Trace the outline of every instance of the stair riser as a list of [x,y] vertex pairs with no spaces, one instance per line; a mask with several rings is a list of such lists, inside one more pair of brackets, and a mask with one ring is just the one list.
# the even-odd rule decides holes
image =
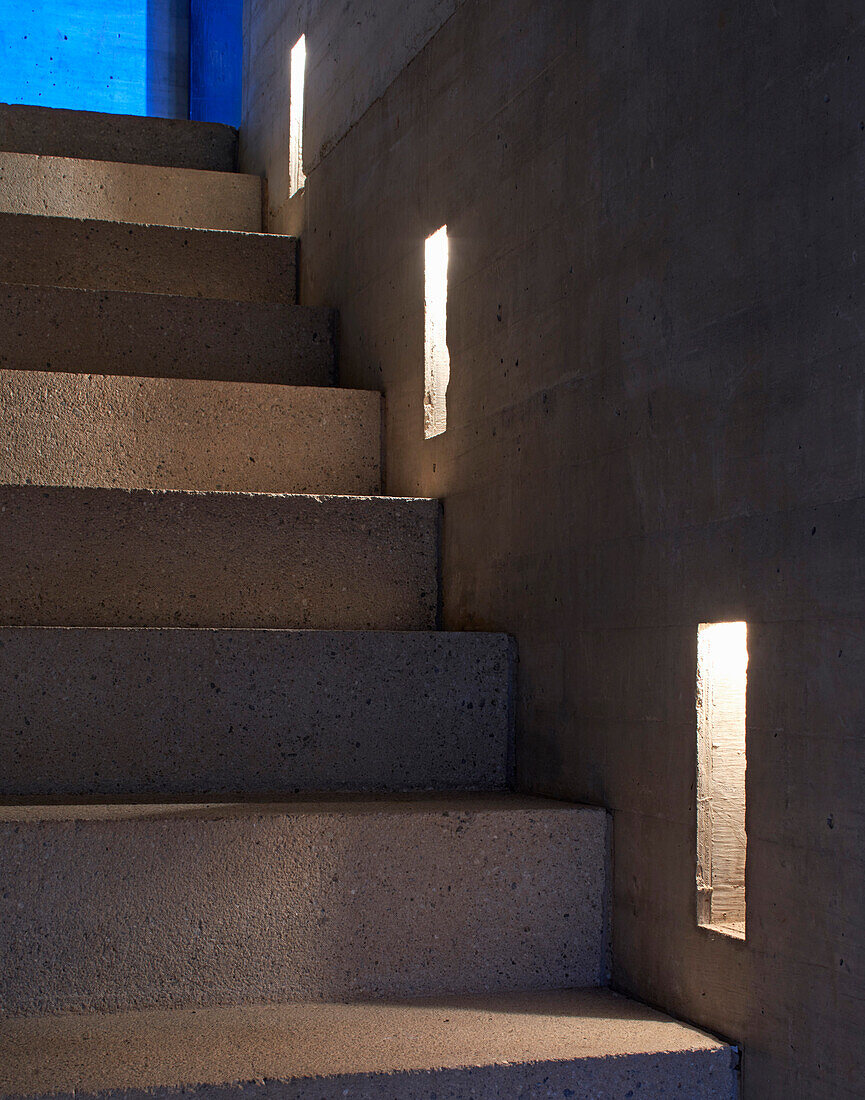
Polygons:
[[235,171],[237,155],[237,131],[231,127],[219,124],[46,108],[36,106],[0,104],[0,150],[60,157],[67,157],[226,172]]
[[3,242],[2,282],[72,288],[153,293],[243,301],[289,304],[296,303],[296,239],[272,234],[244,234],[150,225],[130,225],[105,221],[0,213],[0,238]]
[[0,488],[0,542],[7,550],[0,581],[0,623],[11,626],[182,626],[426,630],[436,626],[439,505],[435,501],[366,497],[324,497],[131,491],[14,486]]
[[277,812],[213,819],[202,808],[152,807],[151,816],[79,821],[13,822],[0,827],[5,886],[0,897],[1,1012],[28,1013],[285,1000],[399,996],[599,984],[606,967],[605,888],[607,819],[602,811],[577,807],[467,811],[373,807]]
[[233,173],[222,173],[20,153],[0,152],[0,209],[4,212],[210,229],[258,232],[262,229],[261,203],[262,185],[258,177]]
[[296,385],[332,385],[336,380],[331,310],[246,302],[241,303],[158,295],[0,284],[0,368],[149,377],[191,378]]
[[381,398],[377,393],[317,387],[293,387],[218,382],[0,370],[0,484],[309,493],[376,493],[380,491]]
[[225,792],[492,790],[507,786],[511,736],[512,647],[507,636],[487,634],[283,631],[85,630],[2,629],[0,637],[0,789],[1,795],[144,795]]

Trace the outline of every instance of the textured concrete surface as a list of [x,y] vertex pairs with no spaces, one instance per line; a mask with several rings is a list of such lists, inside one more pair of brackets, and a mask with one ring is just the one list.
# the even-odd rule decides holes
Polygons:
[[279,235],[182,228],[24,214],[0,213],[0,238],[3,242],[1,282],[102,290],[121,290],[245,301],[295,303],[297,239]]
[[0,150],[49,156],[165,166],[232,173],[236,167],[237,132],[231,127],[219,124],[80,111],[49,109],[36,106],[0,104]]
[[[507,630],[519,643],[518,774],[523,787],[608,805],[615,819],[615,977],[628,991],[743,1042],[745,1100],[793,1096],[822,1100],[865,1095],[863,845],[865,601],[865,392],[863,386],[862,178],[865,23],[849,6],[805,3],[736,5],[628,0],[618,5],[494,0],[460,5],[425,48],[307,176],[301,301],[339,308],[341,379],[386,391],[388,491],[444,497],[443,614],[447,627]],[[697,623],[734,620],[749,622],[747,939],[744,943],[696,928],[695,688]],[[422,439],[423,241],[444,222],[450,230],[448,430],[433,442]],[[321,0],[330,38],[352,34],[338,0]],[[262,3],[263,29],[296,16]],[[377,28],[382,42],[400,37],[402,21],[389,19]],[[367,57],[343,52],[340,65],[367,73]],[[438,10],[435,0],[412,4],[412,21]],[[307,96],[331,94],[308,71]],[[270,142],[264,126],[244,140]]]
[[214,379],[300,385],[331,385],[335,380],[332,311],[292,305],[226,301],[151,294],[0,284],[0,366],[4,368]]
[[736,1093],[735,1051],[707,1034],[605,990],[585,989],[547,993],[453,997],[374,1004],[306,1004],[189,1010],[148,1010],[121,1014],[7,1019],[0,1024],[0,1091],[9,1097],[122,1095],[124,1100],[182,1095],[213,1098],[243,1097],[318,1100],[323,1096],[456,1100],[500,1100],[504,1097],[624,1097],[631,1094],[654,1098],[675,1095],[695,1100],[734,1100]]
[[0,574],[0,621],[7,625],[309,627],[343,629],[431,629],[436,625],[439,518],[439,502],[398,498],[189,492],[23,486],[0,486],[0,543],[5,549],[4,569]]
[[377,493],[380,489],[381,398],[377,393],[318,387],[295,387],[246,383],[0,370],[0,483],[133,488],[217,490],[305,493]]
[[256,792],[500,789],[506,787],[511,750],[513,650],[507,636],[481,633],[410,633],[331,631],[0,628],[0,789],[1,795],[141,795]]
[[260,231],[262,227],[262,181],[254,175],[203,171],[0,151],[0,211],[4,212],[202,228],[218,230]]
[[308,0],[295,4],[276,4],[268,0],[250,0],[244,6],[244,109],[240,140],[242,169],[268,177],[268,228],[291,233],[292,207],[288,163],[290,104],[290,67],[285,60],[302,33],[306,39],[306,57],[303,132],[303,158],[308,172],[337,145],[424,44],[454,12],[463,0],[425,0],[407,5],[399,0],[378,0],[364,11],[364,18],[346,17],[346,9],[331,0]]
[[601,983],[607,970],[607,815],[599,809],[513,796],[462,796],[251,803],[0,806],[0,847],[5,872],[0,903],[0,1012],[18,1014],[274,1001],[516,991]]

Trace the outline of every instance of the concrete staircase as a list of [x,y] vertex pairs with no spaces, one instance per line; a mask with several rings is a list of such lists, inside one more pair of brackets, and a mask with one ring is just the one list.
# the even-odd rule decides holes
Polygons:
[[604,810],[512,794],[514,646],[505,635],[438,631],[439,503],[381,496],[379,395],[338,389],[330,312],[296,305],[296,241],[261,234],[261,180],[234,173],[236,135],[225,127],[0,106],[0,537],[6,552],[0,583],[0,1095],[7,1097],[631,1097],[729,1098],[736,1094],[735,1053],[722,1042],[603,989],[608,973],[609,826]]

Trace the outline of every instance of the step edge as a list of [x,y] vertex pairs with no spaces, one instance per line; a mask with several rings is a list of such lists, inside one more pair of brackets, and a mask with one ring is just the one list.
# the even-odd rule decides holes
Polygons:
[[[56,223],[66,223],[72,227],[90,227],[94,232],[130,227],[136,230],[143,230],[167,234],[194,234],[202,238],[216,236],[231,238],[253,238],[267,242],[277,242],[283,246],[288,242],[300,243],[300,237],[290,234],[282,234],[274,232],[170,225],[162,223],[114,221],[100,218],[89,218],[64,215],[51,215],[37,214],[24,211],[0,211],[0,221],[7,219],[18,219],[31,221],[41,227],[49,227]],[[0,281],[8,281],[3,279],[0,273]]]
[[374,502],[373,507],[401,504],[427,508],[437,513],[441,511],[442,501],[438,498],[388,496],[381,494],[312,493],[283,493],[267,491],[178,489],[131,488],[108,486],[93,487],[87,486],[0,482],[0,492],[26,496],[57,494],[76,495],[90,494],[105,497],[112,495],[125,498],[137,497],[150,500],[155,498],[172,500],[213,498],[252,499],[259,501],[266,498],[282,501],[314,501],[324,504],[339,502],[358,504]]
[[119,112],[94,111],[82,108],[51,107],[47,105],[1,101],[0,107],[23,112],[33,112],[70,117],[74,115],[84,115],[91,119],[116,120],[122,123],[140,124],[145,127],[149,124],[169,123],[185,129],[201,128],[222,130],[237,136],[239,132],[238,128],[229,124],[199,120],[174,118],[169,116],[141,115]]
[[407,816],[431,817],[548,814],[594,819],[605,827],[608,811],[600,807],[504,791],[397,792],[378,794],[365,792],[311,793],[273,800],[267,796],[244,796],[237,799],[175,796],[170,798],[147,799],[138,796],[122,799],[59,797],[55,800],[5,796],[0,801],[0,826],[26,827],[111,824],[158,821],[162,825],[192,821],[211,824],[228,821],[252,822],[283,817],[344,816],[377,816],[401,819]]
[[[331,307],[307,305],[293,302],[249,301],[241,299],[216,298],[150,291],[137,291],[66,286],[47,283],[8,282],[0,279],[0,286],[32,292],[34,296],[51,292],[60,297],[84,296],[106,298],[120,303],[123,299],[136,300],[152,300],[161,304],[172,302],[186,302],[195,304],[212,303],[223,308],[236,307],[246,312],[250,311],[273,312],[286,311],[294,312],[301,317],[305,315],[311,319],[320,318],[329,324],[333,324],[337,311]],[[110,222],[107,224],[140,224]]]
[[[172,388],[180,384],[201,388],[212,387],[241,387],[246,390],[252,389],[260,393],[270,389],[281,393],[288,391],[320,396],[324,394],[335,394],[364,395],[363,399],[372,401],[372,396],[382,399],[384,395],[382,391],[344,386],[318,386],[226,379],[179,378],[154,375],[137,375],[107,374],[98,372],[53,371],[27,368],[0,367],[0,380],[6,378],[10,383],[26,378],[51,380],[80,379],[97,386],[107,384],[107,379],[112,379],[114,385],[119,380],[138,389],[143,383]],[[27,284],[5,284],[10,285],[31,285]]]
[[264,178],[259,175],[234,171],[166,165],[151,164],[86,157],[28,152],[20,152],[0,148],[0,158],[9,157],[18,157],[44,161],[71,162],[89,165],[102,165],[108,170],[115,168],[129,169],[143,174],[156,172],[177,173],[187,176],[219,177],[224,179],[241,181],[241,186],[252,186],[253,181],[259,187],[263,187]]

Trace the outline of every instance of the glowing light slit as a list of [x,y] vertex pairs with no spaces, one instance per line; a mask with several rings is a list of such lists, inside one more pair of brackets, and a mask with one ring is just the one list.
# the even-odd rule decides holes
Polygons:
[[443,434],[447,426],[446,396],[450,375],[450,359],[447,341],[447,291],[449,250],[446,224],[428,237],[425,243],[425,279],[424,302],[425,328],[424,360],[425,372],[424,401],[424,437],[428,439]]
[[745,933],[745,871],[746,849],[745,814],[747,649],[747,624],[743,622],[702,623],[698,629],[697,688],[697,916],[699,924],[730,935],[743,937]]
[[291,51],[290,76],[289,129],[289,173],[290,195],[294,194],[305,186],[302,145],[304,88],[306,52],[305,35],[301,35]]

